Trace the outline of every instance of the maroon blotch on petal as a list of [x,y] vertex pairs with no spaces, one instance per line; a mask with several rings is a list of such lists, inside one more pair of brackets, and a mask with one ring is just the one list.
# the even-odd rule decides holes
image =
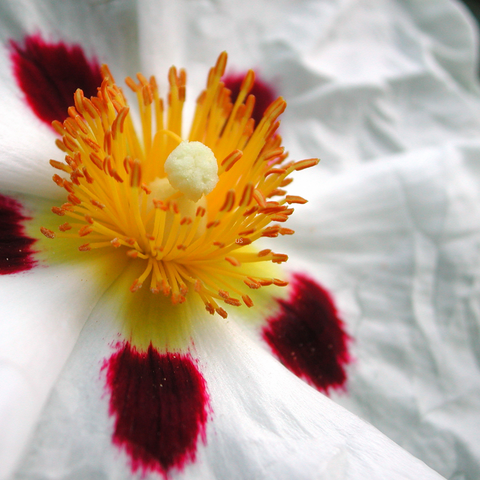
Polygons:
[[200,437],[205,443],[205,427],[208,415],[208,397],[204,379],[189,355],[171,353],[161,354],[151,344],[146,352],[140,352],[126,342],[119,345],[118,349],[105,363],[107,386],[110,392],[110,413],[115,419],[113,442],[126,451],[130,458],[133,473],[140,471],[143,475],[154,470],[166,478],[170,469],[182,470],[186,464],[195,461],[197,446]]
[[14,75],[19,86],[24,93],[27,102],[37,116],[49,126],[53,120],[62,121],[66,119],[68,108],[73,105],[73,96],[78,87],[84,91],[85,96],[89,97],[97,94],[97,88],[101,85],[102,79],[98,62],[94,59],[87,59],[80,45],[67,45],[62,42],[54,43],[47,43],[38,33],[24,38],[23,42],[10,41],[11,55]]
[[343,389],[347,378],[345,368],[350,359],[347,347],[349,337],[344,330],[343,322],[339,317],[331,295],[326,290],[313,280],[303,275],[295,274],[291,285],[292,289],[289,300],[277,299],[281,311],[276,316],[267,319],[268,324],[263,328],[262,335],[274,353],[285,366],[298,376],[304,379],[321,391],[328,393],[330,388]]
[[[252,116],[254,118],[256,126],[260,122],[267,107],[275,100],[277,96],[274,88],[266,82],[260,79],[258,74],[256,74],[255,82],[250,93],[254,95],[256,100]],[[242,82],[245,76],[245,73],[227,74],[222,80],[227,88],[231,90],[231,97],[233,102],[235,101],[239,93]]]
[[34,253],[33,246],[36,240],[27,236],[24,229],[23,222],[31,218],[24,216],[22,206],[18,201],[6,196],[0,195],[0,274],[3,275],[17,273],[28,270],[35,266],[36,262],[33,256]]

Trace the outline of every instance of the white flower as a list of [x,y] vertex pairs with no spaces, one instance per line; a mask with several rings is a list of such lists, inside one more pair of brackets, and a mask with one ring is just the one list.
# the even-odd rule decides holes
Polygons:
[[[51,181],[50,158],[59,158],[53,131],[35,117],[25,100],[12,73],[10,40],[21,43],[25,36],[39,32],[47,41],[81,45],[85,52],[109,63],[116,80],[137,72],[152,73],[162,82],[170,65],[187,66],[191,98],[202,89],[207,70],[221,50],[228,50],[236,69],[258,67],[288,101],[281,134],[294,159],[321,156],[324,165],[295,179],[294,190],[311,201],[298,209],[291,222],[298,234],[283,241],[292,272],[304,271],[333,291],[353,341],[353,360],[346,393],[334,399],[361,415],[446,476],[464,473],[474,479],[480,457],[474,431],[479,406],[478,335],[478,248],[480,224],[478,172],[480,113],[471,35],[462,12],[448,2],[405,3],[312,1],[294,2],[165,2],[0,2],[1,34],[4,48],[0,57],[1,124],[0,193],[18,198],[41,225],[52,205],[64,201]],[[1,276],[0,365],[0,474],[7,478],[17,466],[15,478],[130,478],[128,449],[111,443],[114,429],[101,361],[112,355],[112,345],[131,317],[158,322],[158,312],[148,308],[149,302],[131,301],[132,265],[114,252],[75,254],[61,247],[54,258],[24,274]],[[204,442],[199,439],[194,459],[167,470],[169,476],[183,478],[440,478],[375,430],[292,375],[270,355],[259,333],[259,322],[245,325],[241,313],[232,312],[226,321],[204,314],[203,308],[172,306],[193,341],[190,351],[207,385],[208,407]],[[265,319],[269,305],[260,305],[260,320]],[[143,341],[158,330],[154,324]],[[30,447],[26,447],[38,420]],[[144,288],[134,295],[147,296]]]

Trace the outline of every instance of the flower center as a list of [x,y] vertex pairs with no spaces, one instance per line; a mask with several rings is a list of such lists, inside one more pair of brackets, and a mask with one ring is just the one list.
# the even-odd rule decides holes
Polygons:
[[82,252],[109,247],[119,249],[133,259],[144,262],[143,273],[133,281],[130,291],[135,292],[147,282],[151,292],[170,296],[174,304],[183,303],[189,293],[200,295],[208,312],[228,316],[218,302],[233,306],[254,306],[246,291],[268,285],[286,286],[286,281],[257,274],[259,262],[281,263],[287,260],[286,255],[273,252],[269,249],[257,251],[252,244],[260,238],[294,234],[292,230],[280,226],[293,211],[290,204],[307,202],[302,197],[287,195],[284,189],[291,182],[290,173],[318,164],[317,158],[288,163],[278,133],[278,118],[285,108],[285,101],[281,97],[271,104],[256,127],[251,116],[256,99],[249,94],[254,82],[254,72],[247,73],[235,103],[231,101],[230,94],[221,81],[226,66],[226,54],[222,53],[209,75],[206,89],[199,96],[193,122],[186,141],[182,137],[182,113],[185,96],[186,73],[171,67],[169,74],[168,106],[165,110],[155,79],[137,75],[138,83],[127,77],[126,84],[137,96],[141,126],[137,133],[126,98],[106,66],[102,67],[103,82],[97,96],[87,100],[80,89],[74,95],[75,106],[68,109],[69,116],[63,124],[56,121],[52,125],[63,138],[57,140],[58,147],[66,153],[65,162],[49,161],[53,167],[69,175],[69,179],[54,174],[53,181],[66,190],[68,201],[61,206],[52,208],[53,213],[70,220],[60,225],[57,232],[42,227],[41,231],[48,238],[63,237],[89,240],[77,247]]

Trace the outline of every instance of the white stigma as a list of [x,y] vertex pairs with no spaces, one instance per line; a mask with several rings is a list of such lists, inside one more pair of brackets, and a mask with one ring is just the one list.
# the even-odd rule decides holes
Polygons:
[[190,142],[186,141],[182,141],[170,154],[166,160],[164,167],[168,180],[173,187],[183,193],[185,197],[195,202],[212,191],[215,187],[218,181],[218,168],[217,161],[211,149],[202,143],[197,141]]

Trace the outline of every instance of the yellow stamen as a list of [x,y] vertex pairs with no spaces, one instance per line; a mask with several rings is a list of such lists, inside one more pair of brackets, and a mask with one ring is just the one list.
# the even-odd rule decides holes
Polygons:
[[249,93],[254,83],[254,71],[248,72],[234,105],[222,82],[227,56],[223,52],[209,74],[206,90],[199,96],[190,132],[187,138],[182,137],[182,114],[185,97],[186,73],[171,67],[168,77],[170,88],[166,102],[160,98],[156,80],[137,74],[137,81],[127,77],[126,84],[136,94],[142,130],[136,131],[125,96],[114,80],[107,66],[101,67],[103,81],[96,97],[86,99],[80,89],[74,95],[74,106],[68,110],[69,117],[62,123],[54,121],[53,126],[62,137],[55,143],[65,154],[65,162],[50,160],[51,166],[68,177],[53,175],[53,181],[67,192],[68,203],[51,208],[54,214],[72,219],[59,225],[58,232],[42,227],[41,232],[48,238],[88,238],[89,242],[76,245],[81,252],[112,247],[138,262],[145,262],[142,272],[129,289],[135,293],[147,280],[151,293],[170,296],[173,304],[182,304],[191,295],[199,295],[209,313],[216,313],[225,318],[227,313],[217,302],[237,307],[243,304],[250,308],[254,304],[247,291],[269,285],[286,286],[286,281],[256,274],[259,270],[253,266],[264,262],[283,263],[288,257],[268,249],[256,250],[252,244],[262,237],[274,238],[280,235],[292,235],[293,231],[271,222],[285,222],[294,210],[288,205],[306,203],[305,198],[286,194],[284,187],[291,183],[290,173],[317,165],[317,158],[288,163],[278,133],[278,118],[285,108],[285,101],[281,97],[271,104],[256,128],[251,117],[255,99]]

